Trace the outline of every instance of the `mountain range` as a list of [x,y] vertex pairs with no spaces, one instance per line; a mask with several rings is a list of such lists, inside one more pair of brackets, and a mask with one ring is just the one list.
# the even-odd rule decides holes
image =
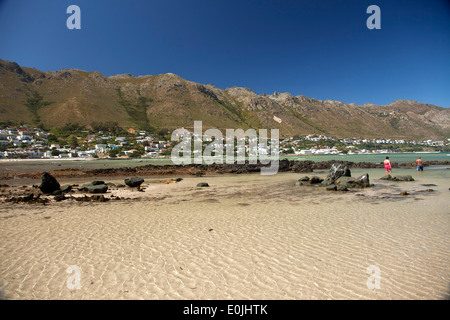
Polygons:
[[37,125],[41,124],[50,128],[72,123],[83,125],[106,122],[111,123],[116,122],[124,128],[147,129],[166,129],[170,131],[181,127],[192,129],[195,120],[202,120],[204,130],[208,128],[252,128],[279,129],[282,136],[321,134],[342,138],[350,137],[411,139],[445,139],[450,137],[450,109],[409,100],[398,100],[383,106],[368,103],[363,105],[329,100],[323,101],[301,95],[294,96],[289,93],[257,94],[248,88],[236,87],[221,89],[210,84],[206,85],[186,80],[172,73],[157,75],[135,76],[128,74],[106,76],[96,71],[90,72],[74,69],[65,69],[58,71],[41,71],[34,68],[23,67],[14,62],[0,60],[0,122],[24,123]]

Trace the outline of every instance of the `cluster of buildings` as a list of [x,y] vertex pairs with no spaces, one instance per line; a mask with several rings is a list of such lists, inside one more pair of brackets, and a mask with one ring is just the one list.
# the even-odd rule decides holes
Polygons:
[[[323,135],[308,135],[299,139],[290,138],[281,141],[285,151],[289,150],[295,154],[300,155],[316,155],[327,154],[329,155],[347,153],[345,154],[360,154],[383,153],[391,153],[393,145],[398,148],[408,146],[443,147],[450,144],[450,139],[438,141],[429,140],[417,141],[416,140],[408,141],[404,139],[382,139],[350,138],[338,139]],[[317,143],[317,145],[306,149],[302,149],[301,146],[312,143]],[[370,149],[358,148],[362,145],[366,146],[371,144],[377,146]],[[340,151],[336,146],[337,145],[341,146]],[[325,145],[321,145],[318,143],[325,143]],[[330,145],[336,145],[331,147]]]
[[[164,141],[145,131],[137,131],[130,129],[124,136],[114,136],[103,132],[81,131],[72,134],[72,140],[76,135],[76,143],[69,145],[61,145],[57,143],[58,139],[54,134],[37,128],[30,128],[26,126],[12,127],[0,128],[0,158],[70,158],[74,157],[85,158],[93,157],[126,156],[158,157],[169,154],[171,149],[177,142],[170,142]],[[283,139],[279,142],[281,154],[314,155],[329,155],[345,153],[350,154],[386,153],[393,151],[392,146],[425,146],[442,147],[450,145],[450,139],[443,141],[426,140],[422,141],[408,141],[400,139],[370,139],[352,138],[338,139],[322,135],[308,135],[304,137],[292,137]],[[269,144],[261,145],[249,138],[244,141],[236,141],[231,141],[226,139],[218,146],[225,151],[231,144],[237,154],[257,154],[262,155],[271,153],[270,138]],[[213,140],[202,135],[192,134],[193,147],[197,141],[201,141],[204,147]],[[367,148],[368,144],[376,145],[376,148]],[[200,151],[193,148],[194,153]]]
[[137,153],[141,156],[150,157],[157,157],[169,148],[171,144],[165,141],[160,140],[154,136],[144,131],[118,137],[107,135],[102,132],[95,134],[89,134],[89,131],[81,131],[80,136],[76,137],[78,146],[61,145],[52,141],[58,140],[53,133],[46,132],[38,128],[28,128],[26,125],[19,128],[0,128],[0,158],[32,158],[36,159],[57,158],[83,158],[109,156],[111,151],[117,149],[117,156],[128,156]]

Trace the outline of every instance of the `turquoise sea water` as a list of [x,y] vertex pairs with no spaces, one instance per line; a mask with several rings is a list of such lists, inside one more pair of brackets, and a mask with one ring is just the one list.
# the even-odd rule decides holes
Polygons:
[[383,162],[387,155],[393,163],[402,163],[415,162],[419,156],[424,162],[431,161],[450,161],[450,153],[392,153],[390,154],[367,154],[345,155],[328,155],[288,156],[284,157],[293,160],[309,160],[318,162],[323,161],[336,160],[356,162],[365,162],[378,163]]
[[[80,159],[48,160],[42,160],[38,159],[34,160],[2,160],[0,163],[0,170],[11,171],[40,171],[73,168],[84,168],[88,169],[101,168],[133,167],[147,165],[169,165],[173,164],[170,158],[160,159],[144,159],[100,159],[86,160]],[[280,157],[280,159],[287,158],[285,159],[302,161],[307,160],[319,162],[332,160],[358,162],[364,162],[381,163],[388,155],[393,163],[403,163],[414,162],[420,156],[426,164],[427,161],[450,161],[450,153],[393,153],[391,154],[372,154],[350,155],[319,155],[285,156]]]

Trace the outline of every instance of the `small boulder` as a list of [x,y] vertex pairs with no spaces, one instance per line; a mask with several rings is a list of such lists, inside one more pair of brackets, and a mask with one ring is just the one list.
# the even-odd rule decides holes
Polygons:
[[53,176],[46,172],[45,171],[42,175],[42,179],[41,184],[39,188],[42,192],[46,194],[50,194],[54,192],[55,191],[60,190],[60,185],[56,179]]
[[96,186],[94,185],[103,185],[106,183],[103,181],[93,181],[89,184]]
[[57,194],[54,198],[54,200],[58,202],[61,201],[68,199],[64,194],[59,194],[58,196]]
[[84,186],[90,194],[91,193],[106,193],[108,189],[108,187],[106,184],[90,185],[89,184]]
[[306,182],[310,180],[311,179],[307,176],[305,176],[301,178],[297,181],[299,181]]
[[70,185],[62,185],[60,189],[62,193],[66,193],[71,191],[72,190],[72,186]]
[[337,186],[333,184],[329,185],[326,187],[326,190],[331,191],[337,191]]
[[351,177],[351,173],[349,168],[341,163],[333,163],[331,167],[327,176],[323,181],[322,183],[326,186],[332,184],[334,184],[335,181],[341,177]]
[[367,174],[362,175],[356,179],[358,185],[363,188],[367,188],[371,186],[370,183],[369,178],[369,174],[365,173]]
[[316,176],[314,176],[309,180],[309,184],[318,184],[322,182],[324,180]]
[[144,181],[144,179],[140,177],[129,177],[131,178],[126,178],[124,181],[126,185],[133,188],[134,187],[139,188],[140,186]]
[[54,196],[62,194],[62,191],[58,189],[58,190],[53,191],[51,194],[51,195],[55,195]]
[[335,181],[336,186],[344,186],[347,188],[366,188],[370,187],[369,174],[365,174],[357,178],[348,177],[346,176],[342,176]]
[[199,184],[198,182],[197,187],[209,187],[209,184],[204,182],[200,183]]
[[414,181],[414,178],[410,175],[406,175],[404,176],[396,176],[391,179],[394,181]]

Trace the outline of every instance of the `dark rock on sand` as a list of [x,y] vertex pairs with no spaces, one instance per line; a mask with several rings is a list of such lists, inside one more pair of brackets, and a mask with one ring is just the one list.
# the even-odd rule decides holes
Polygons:
[[369,179],[369,175],[367,173],[357,178],[356,179],[358,184],[363,188],[367,188],[371,186],[370,183]]
[[86,196],[82,197],[78,197],[72,198],[76,200],[74,201],[81,202],[106,202],[110,200],[102,195],[94,195],[90,197]]
[[324,180],[319,177],[315,176],[314,176],[307,182],[310,184],[318,184],[322,182]]
[[64,193],[70,192],[72,190],[72,186],[70,185],[64,185],[60,187],[61,192]]
[[382,177],[381,176],[380,180],[400,181],[415,181],[413,177],[411,175],[399,176],[394,176],[394,177],[390,175],[387,175]]
[[39,187],[39,188],[43,193],[48,194],[49,194],[57,190],[60,190],[60,185],[56,179],[53,176],[46,172],[45,171],[42,175],[42,179],[41,184]]
[[333,184],[326,186],[326,190],[331,191],[337,191],[337,186]]
[[404,191],[400,193],[401,196],[405,196],[409,195],[409,193],[405,191]]
[[22,196],[14,196],[9,198],[5,200],[6,202],[21,203],[40,203],[45,205],[49,200],[47,199],[42,199],[40,196],[40,194],[36,195],[32,193]]
[[414,178],[410,175],[406,175],[404,176],[396,176],[392,178],[392,181],[414,181]]
[[105,202],[109,201],[109,199],[104,197],[103,195],[95,195],[97,196],[92,196],[91,199],[93,201],[101,202]]
[[341,186],[337,186],[337,191],[344,192],[348,191],[348,189],[346,185],[339,185]]
[[108,186],[105,184],[94,184],[91,182],[92,183],[85,184],[78,190],[91,193],[106,193],[108,189]]
[[357,178],[354,178],[346,176],[342,176],[335,181],[335,183],[338,187],[341,186],[347,188],[366,188],[370,187],[369,174],[365,174]]
[[140,177],[129,177],[131,178],[127,178],[124,180],[125,184],[132,188],[135,187],[139,188],[140,186],[144,181],[144,179]]
[[198,182],[197,187],[209,187],[209,184],[204,182],[200,183],[199,184]]
[[299,181],[306,182],[310,180],[311,179],[307,176],[305,176],[301,178],[297,181]]
[[54,198],[54,200],[58,202],[61,201],[68,199],[64,194],[59,194],[58,196],[57,194]]
[[108,186],[104,184],[98,184],[100,185],[95,185],[87,187],[88,191],[88,192],[93,193],[106,193],[108,189]]
[[103,181],[93,181],[89,184],[96,186],[94,185],[103,185],[106,183]]
[[341,177],[351,177],[351,173],[349,168],[343,164],[341,163],[332,163],[331,167],[327,176],[323,182],[324,185],[327,186],[332,184],[338,179]]

